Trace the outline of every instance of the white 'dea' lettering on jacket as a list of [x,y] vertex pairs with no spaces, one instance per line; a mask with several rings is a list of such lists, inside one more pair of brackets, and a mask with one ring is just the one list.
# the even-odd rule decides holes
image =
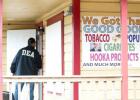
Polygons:
[[34,59],[34,52],[32,52],[29,50],[22,50],[22,55],[29,56],[29,57],[33,57]]

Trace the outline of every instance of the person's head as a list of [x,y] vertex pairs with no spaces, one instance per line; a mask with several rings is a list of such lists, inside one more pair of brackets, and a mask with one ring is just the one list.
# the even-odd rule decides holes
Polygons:
[[30,46],[34,48],[35,48],[35,42],[36,42],[34,38],[29,38],[28,41],[28,46]]

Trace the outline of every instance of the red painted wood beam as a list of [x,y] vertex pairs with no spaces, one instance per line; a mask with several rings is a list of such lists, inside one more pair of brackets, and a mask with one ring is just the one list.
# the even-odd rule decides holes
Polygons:
[[121,49],[122,48],[121,60],[122,66],[121,64],[122,72],[122,86],[121,95],[122,93],[121,98],[121,100],[128,100],[128,40],[127,35],[128,37],[127,28],[127,0],[121,0],[121,30],[122,28],[121,33],[121,41],[122,45]]
[[65,75],[65,71],[64,58],[64,11],[63,13],[63,19],[60,21],[62,21],[61,24],[61,32],[62,30],[61,40],[62,50],[61,51],[62,55],[61,60],[62,58],[62,75]]
[[[80,75],[80,0],[72,0],[72,20],[73,34],[73,75]],[[78,82],[75,82],[73,85],[73,100],[79,100],[79,86]]]
[[73,0],[72,5],[73,3],[73,8],[72,9],[73,13],[72,20],[72,24],[73,26],[72,25],[73,29],[73,42],[74,40],[73,45],[73,74],[76,75],[80,75],[80,0]]
[[78,82],[74,82],[73,87],[74,87],[73,96],[73,100],[79,100],[79,83]]
[[3,92],[2,85],[2,0],[0,0],[0,100],[4,100],[2,98],[2,90]]

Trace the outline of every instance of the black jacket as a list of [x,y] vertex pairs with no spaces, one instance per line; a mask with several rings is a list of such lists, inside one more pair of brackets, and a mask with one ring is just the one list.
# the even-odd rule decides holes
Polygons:
[[39,70],[42,66],[41,56],[40,56],[38,51],[33,48],[29,46],[26,47],[21,49],[20,49],[14,59],[12,63],[10,68],[12,73],[15,75],[37,75]]

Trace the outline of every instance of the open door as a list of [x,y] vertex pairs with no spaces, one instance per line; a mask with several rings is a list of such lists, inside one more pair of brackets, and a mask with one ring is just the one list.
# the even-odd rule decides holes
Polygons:
[[27,46],[28,44],[28,39],[31,37],[36,38],[36,30],[34,29],[25,29],[23,30],[8,30],[7,33],[7,74],[8,76],[11,75],[10,68],[12,62],[19,49],[20,49]]
[[50,76],[59,76],[64,75],[64,24],[63,26],[64,22],[64,14],[63,12],[51,18],[47,21],[47,27],[45,28],[46,40],[46,52],[45,50],[46,57],[45,64],[46,62],[45,71],[44,69],[45,75]]
[[61,75],[62,67],[62,62],[61,64],[62,60],[61,57],[62,55],[61,48],[62,50],[61,46],[62,48],[61,41],[61,21],[59,21],[47,27],[46,28],[46,63],[45,74],[48,76],[59,76]]
[[[46,64],[44,68],[45,68],[44,73],[45,75],[50,77],[51,76],[55,77],[64,75],[64,24],[64,14],[63,12],[53,17],[48,20],[47,21],[47,27],[45,28],[46,40],[46,48],[45,53],[46,57],[45,62]],[[45,88],[45,95],[44,100],[65,100],[65,85],[60,82],[56,82],[56,84],[54,84],[51,82],[46,82],[48,83],[44,86]]]
[[[25,29],[23,30],[8,30],[7,33],[7,76],[12,75],[12,73],[10,71],[10,67],[13,60],[19,49],[20,49],[27,46],[28,44],[28,39],[31,37],[36,38],[36,29]],[[35,86],[35,90],[34,92],[36,96],[37,99],[38,96],[38,91],[37,93],[38,89],[38,88],[39,87]],[[15,84],[12,84],[12,91],[14,94],[15,88]],[[7,88],[9,92],[9,84],[7,84]],[[22,92],[23,97],[25,94],[25,92]],[[26,87],[25,87],[26,89],[28,88]]]

